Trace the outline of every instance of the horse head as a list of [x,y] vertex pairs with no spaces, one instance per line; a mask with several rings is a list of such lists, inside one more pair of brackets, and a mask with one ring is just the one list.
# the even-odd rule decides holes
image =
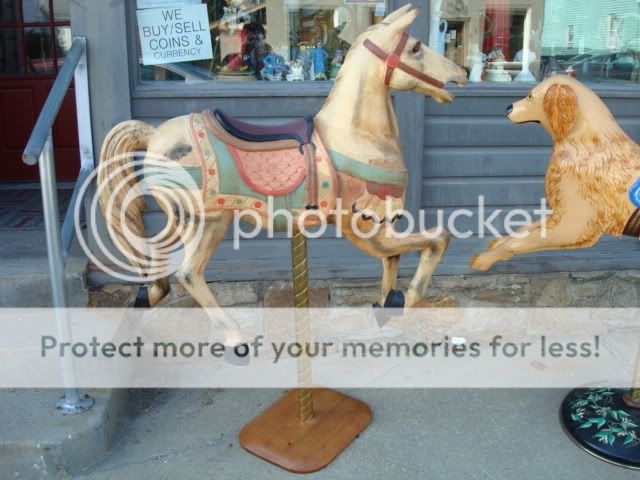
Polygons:
[[345,62],[358,59],[366,64],[370,70],[373,61],[378,62],[380,69],[384,70],[384,81],[389,88],[402,91],[413,91],[430,96],[440,103],[449,103],[454,97],[444,88],[450,81],[461,86],[467,82],[466,70],[430,49],[419,40],[407,34],[406,31],[421,12],[418,8],[412,9],[410,4],[405,6],[393,12],[380,23],[373,26],[358,37]]

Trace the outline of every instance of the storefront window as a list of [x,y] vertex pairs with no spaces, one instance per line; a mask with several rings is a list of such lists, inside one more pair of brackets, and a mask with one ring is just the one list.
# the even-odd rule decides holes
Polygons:
[[[348,49],[359,34],[373,24],[382,20],[387,12],[384,3],[338,0],[137,0],[137,15],[140,44],[140,81],[323,81],[335,78]],[[186,57],[187,61],[175,61]]]
[[430,46],[469,71],[471,82],[495,82],[540,81],[552,74],[565,73],[584,81],[639,82],[640,71],[640,2],[636,0],[605,1],[596,0],[432,0],[432,5]]

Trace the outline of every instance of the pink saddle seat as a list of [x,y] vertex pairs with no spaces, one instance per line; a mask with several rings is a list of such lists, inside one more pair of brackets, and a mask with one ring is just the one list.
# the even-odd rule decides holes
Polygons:
[[253,191],[266,195],[275,196],[286,195],[296,189],[304,180],[307,174],[307,166],[304,155],[296,148],[271,151],[243,151],[231,145],[227,145],[236,163],[238,171],[242,179]]

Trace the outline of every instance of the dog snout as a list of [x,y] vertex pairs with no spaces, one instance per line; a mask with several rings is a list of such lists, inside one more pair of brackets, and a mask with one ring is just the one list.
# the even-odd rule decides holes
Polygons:
[[506,109],[507,115],[510,115],[512,113],[513,109],[513,104],[510,104]]

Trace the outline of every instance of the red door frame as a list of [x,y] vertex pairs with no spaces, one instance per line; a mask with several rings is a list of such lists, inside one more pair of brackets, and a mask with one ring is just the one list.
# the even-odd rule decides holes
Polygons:
[[[18,74],[0,74],[0,181],[36,181],[38,177],[37,166],[27,166],[21,160],[21,155],[29,135],[42,108],[59,69],[56,36],[56,27],[70,27],[69,20],[58,21],[54,17],[54,0],[48,0],[49,16],[48,21],[34,22],[24,22],[22,0],[15,0],[16,21],[11,23],[0,23],[0,29],[18,29],[19,58],[19,66],[22,71]],[[74,94],[72,87],[65,98],[53,130],[56,159],[56,169],[58,180],[76,180],[79,168],[79,158]],[[25,30],[31,27],[48,29],[52,72],[41,74],[31,74],[27,60],[27,44],[25,38]]]

